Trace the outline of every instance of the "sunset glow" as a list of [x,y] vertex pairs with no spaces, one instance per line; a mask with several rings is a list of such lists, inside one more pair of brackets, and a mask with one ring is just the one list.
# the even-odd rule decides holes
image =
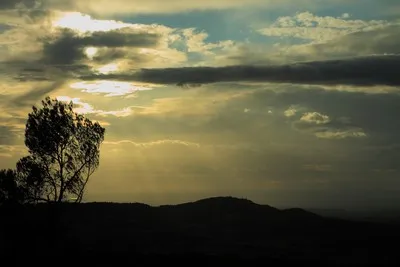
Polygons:
[[133,25],[113,20],[98,20],[94,19],[89,15],[83,14],[79,12],[70,12],[62,15],[52,23],[54,27],[67,28],[78,31],[78,32],[83,33],[103,31],[108,31],[115,30],[127,27],[131,27]]
[[95,173],[88,190],[88,200],[139,201],[157,204],[190,200],[212,195],[234,195],[273,205],[359,207],[400,205],[400,194],[393,188],[400,188],[400,119],[400,81],[397,73],[400,68],[400,8],[395,0],[332,1],[313,0],[205,0],[199,1],[165,0],[0,0],[0,168],[14,168],[24,144],[26,121],[33,105],[38,105],[47,96],[74,103],[74,110],[106,126],[105,145],[101,149],[101,171]]
[[136,86],[134,84],[126,82],[106,81],[97,81],[95,82],[79,82],[70,84],[70,88],[81,90],[84,92],[95,94],[103,94],[110,97],[115,96],[119,96],[128,95],[140,91],[151,90],[151,88]]

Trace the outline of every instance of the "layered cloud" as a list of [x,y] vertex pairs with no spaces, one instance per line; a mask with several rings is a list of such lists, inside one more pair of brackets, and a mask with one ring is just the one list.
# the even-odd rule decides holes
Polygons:
[[383,85],[396,86],[400,85],[400,80],[395,70],[400,67],[400,56],[377,56],[353,58],[337,60],[306,62],[293,64],[269,66],[239,66],[217,67],[205,67],[154,69],[144,69],[138,72],[130,74],[120,74],[84,76],[80,79],[89,80],[106,79],[127,80],[125,81],[134,80],[144,82],[166,84],[198,84],[222,82],[239,82],[243,81],[256,82],[273,82],[286,83],[338,85],[342,84],[371,86],[376,85]]
[[323,60],[337,58],[390,54],[399,54],[400,37],[398,33],[400,32],[400,22],[398,19],[384,20],[372,20],[352,19],[350,15],[346,13],[338,17],[328,16],[318,16],[309,12],[304,12],[289,16],[278,17],[276,21],[264,27],[254,28],[258,33],[274,41],[273,45],[246,43],[240,44],[236,49],[232,49],[221,58],[222,61],[229,64],[270,64],[316,60]]
[[[28,0],[5,0],[5,1],[0,8],[16,9],[27,8],[40,8],[45,9],[47,8],[63,10],[79,10],[86,13],[103,14],[121,14],[144,13],[175,13],[187,11],[216,9],[221,10],[233,8],[241,8],[249,5],[259,7],[270,7],[273,5],[281,5],[281,1],[271,0],[250,0],[246,1],[242,0],[205,0],[201,2],[196,2],[180,0],[172,0],[167,2],[160,0],[151,0],[147,1],[135,0],[117,0],[112,2],[104,0],[89,0],[85,1],[71,0],[42,0],[38,1]],[[304,3],[308,3],[308,0],[300,0]]]

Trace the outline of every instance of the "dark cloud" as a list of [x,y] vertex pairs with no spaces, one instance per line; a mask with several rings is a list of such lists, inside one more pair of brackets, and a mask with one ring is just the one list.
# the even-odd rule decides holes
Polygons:
[[51,12],[50,10],[45,8],[42,1],[34,0],[0,0],[0,9],[1,15],[3,15],[4,21],[11,24],[15,24],[16,21],[18,25],[21,22],[29,24],[36,23],[40,21],[44,18],[48,16]]
[[43,57],[44,62],[51,64],[72,64],[76,61],[85,57],[83,47],[79,42],[74,32],[67,30],[63,30],[60,38],[57,36],[55,40],[48,40],[44,41],[43,53]]
[[28,82],[52,82],[59,81],[76,78],[78,76],[87,74],[92,73],[92,69],[88,65],[82,64],[77,63],[68,65],[62,64],[51,64],[53,65],[46,64],[41,60],[28,61],[18,60],[10,61],[0,62],[0,76],[3,80],[7,81]]
[[158,44],[158,42],[161,36],[157,34],[145,33],[130,33],[123,30],[113,30],[115,31],[101,32],[96,32],[91,35],[80,38],[76,38],[79,45],[88,46],[94,46],[117,47],[152,47]]
[[[62,30],[59,35],[43,40],[44,46],[43,52],[44,56],[44,62],[52,64],[72,64],[81,59],[85,58],[84,49],[86,47],[92,46],[97,47],[108,47],[112,48],[123,47],[153,47],[159,42],[160,36],[156,34],[144,33],[130,33],[125,31],[119,30],[104,32],[96,32],[87,36],[78,36],[73,30]],[[114,56],[121,56],[121,54],[108,54],[107,57]]]
[[238,66],[216,67],[197,67],[177,68],[155,69],[144,69],[132,74],[95,75],[80,77],[85,80],[107,79],[126,80],[135,80],[145,82],[164,84],[201,84],[221,82],[247,81],[256,82],[292,83],[305,84],[338,85],[342,84],[363,86],[380,85],[384,85],[395,86],[400,85],[400,78],[397,71],[400,67],[400,56],[396,55],[392,56],[376,56],[352,58],[336,60],[318,61],[281,65],[259,66]]
[[[94,61],[101,64],[106,64],[114,60],[122,58],[127,57],[131,58],[131,55],[128,55],[127,52],[119,48],[99,48],[96,54],[93,58],[93,62]],[[135,58],[132,58],[132,60],[135,60]]]
[[38,2],[37,0],[1,0],[0,3],[0,9],[13,9],[28,8],[35,8]]

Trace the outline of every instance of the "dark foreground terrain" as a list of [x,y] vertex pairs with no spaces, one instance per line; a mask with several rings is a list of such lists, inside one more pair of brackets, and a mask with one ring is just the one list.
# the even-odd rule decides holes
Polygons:
[[190,266],[220,265],[227,266],[273,266],[307,264],[304,266],[400,266],[400,225],[379,223],[358,222],[327,218],[299,209],[279,210],[266,205],[259,205],[247,200],[225,197],[200,200],[196,202],[170,206],[153,207],[143,204],[89,203],[85,204],[39,205],[32,207],[1,207],[0,252],[4,258],[8,258],[17,266],[28,260],[45,264],[50,262],[52,266],[80,266],[86,260],[90,260],[88,265],[115,266],[149,266],[158,263],[165,265],[169,263]]

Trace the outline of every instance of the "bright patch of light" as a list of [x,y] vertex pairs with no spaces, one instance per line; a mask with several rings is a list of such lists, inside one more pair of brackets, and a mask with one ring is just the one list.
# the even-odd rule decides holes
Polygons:
[[85,53],[86,55],[89,59],[93,59],[93,57],[97,54],[98,50],[96,47],[88,47],[85,49]]
[[73,98],[66,96],[57,96],[56,99],[63,102],[68,102],[68,103],[72,101],[72,102],[74,105],[74,110],[76,113],[83,114],[93,113],[94,111],[94,107],[89,104],[81,101],[80,98]]
[[301,121],[308,123],[321,124],[326,124],[330,122],[331,120],[329,117],[329,116],[316,112],[306,112],[308,113],[304,113],[300,120]]
[[137,86],[133,84],[128,82],[106,81],[97,81],[93,82],[79,82],[71,84],[70,87],[74,89],[82,89],[80,91],[95,94],[104,94],[107,96],[119,96],[128,95],[137,92],[137,91],[152,90],[152,88]]
[[292,107],[288,108],[288,109],[284,111],[284,115],[287,117],[291,117],[295,116],[298,111],[298,110],[293,107]]
[[118,71],[119,68],[117,64],[113,63],[106,65],[101,67],[97,69],[98,72],[102,74],[107,74]]
[[105,111],[99,112],[99,115],[104,116],[112,115],[118,117],[125,117],[130,116],[133,112],[131,108],[129,107],[128,107],[121,110],[113,111]]
[[[84,102],[79,98],[72,98],[68,96],[57,96],[56,99],[60,101],[67,102],[69,102],[68,103],[72,101],[74,105],[74,112],[81,114],[97,114],[97,115],[106,117],[112,115],[110,116],[121,117],[126,117],[132,114],[133,112],[131,108],[129,107],[124,108],[120,110],[112,110],[110,111],[98,110],[88,103]],[[109,125],[109,123],[107,122],[102,121],[101,125]]]
[[68,103],[72,101],[74,103],[78,103],[80,100],[80,98],[73,98],[66,96],[58,96],[55,98],[59,101],[65,102],[69,102]]
[[83,14],[79,12],[69,12],[64,14],[52,23],[54,27],[67,28],[75,30],[82,33],[104,31],[108,31],[115,30],[127,27],[131,27],[134,25],[112,20],[98,20],[94,19],[89,15]]

